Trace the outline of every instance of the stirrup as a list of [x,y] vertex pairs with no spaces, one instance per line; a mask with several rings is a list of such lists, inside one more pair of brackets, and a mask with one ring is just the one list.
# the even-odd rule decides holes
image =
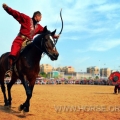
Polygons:
[[7,71],[6,70],[5,77],[12,77],[12,69],[11,69]]

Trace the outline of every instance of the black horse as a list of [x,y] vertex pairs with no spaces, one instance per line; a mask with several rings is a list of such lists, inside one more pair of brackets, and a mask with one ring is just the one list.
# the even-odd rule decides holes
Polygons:
[[11,96],[11,88],[14,83],[15,83],[18,78],[21,80],[26,92],[27,97],[25,102],[19,106],[19,110],[25,112],[29,112],[30,100],[32,96],[32,92],[35,84],[36,78],[37,77],[40,70],[39,66],[42,54],[45,53],[49,56],[51,60],[57,60],[59,55],[55,46],[55,41],[52,36],[55,34],[56,30],[52,32],[48,31],[47,28],[48,27],[44,27],[43,33],[39,35],[34,39],[32,43],[31,43],[27,46],[26,47],[21,53],[17,61],[16,62],[13,73],[12,74],[11,80],[7,85],[8,94],[8,98],[7,99],[6,93],[6,89],[4,83],[4,79],[5,73],[7,70],[9,64],[8,63],[8,57],[9,53],[6,53],[1,56],[0,61],[0,78],[1,88],[3,93],[5,106],[11,106],[12,97]]

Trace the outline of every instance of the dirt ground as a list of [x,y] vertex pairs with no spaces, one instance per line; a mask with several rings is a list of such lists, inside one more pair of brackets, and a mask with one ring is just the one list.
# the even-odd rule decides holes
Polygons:
[[33,93],[33,96],[31,100],[30,112],[25,116],[24,117],[23,113],[18,111],[18,106],[25,101],[26,96],[25,93],[24,89],[22,85],[14,85],[12,89],[12,99],[13,97],[12,104],[13,102],[11,109],[7,109],[3,107],[3,96],[0,90],[0,120],[120,120],[120,94],[113,94],[113,90],[114,86],[103,86],[83,85],[35,85]]

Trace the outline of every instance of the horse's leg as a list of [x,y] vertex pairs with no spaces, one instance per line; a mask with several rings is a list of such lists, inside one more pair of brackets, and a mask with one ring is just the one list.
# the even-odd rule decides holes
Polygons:
[[4,106],[8,106],[9,104],[9,103],[7,99],[6,92],[6,88],[4,83],[4,79],[1,83],[1,89],[3,93],[4,99],[4,104],[5,102]]
[[13,85],[17,80],[17,77],[12,77],[11,81],[7,84],[8,96],[9,105],[11,108],[11,103],[12,99],[11,94],[11,89]]
[[35,81],[32,85],[29,81],[29,85],[28,82],[24,79],[22,79],[22,82],[26,92],[27,97],[25,102],[24,103],[20,105],[19,110],[20,111],[24,110],[22,111],[26,112],[29,112],[30,100],[31,99],[34,86]]

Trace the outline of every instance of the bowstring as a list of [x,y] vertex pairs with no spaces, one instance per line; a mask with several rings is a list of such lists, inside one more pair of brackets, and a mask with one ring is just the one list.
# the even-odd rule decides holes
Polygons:
[[57,18],[55,24],[55,29],[56,27],[56,26],[58,23],[59,16],[57,14]]

